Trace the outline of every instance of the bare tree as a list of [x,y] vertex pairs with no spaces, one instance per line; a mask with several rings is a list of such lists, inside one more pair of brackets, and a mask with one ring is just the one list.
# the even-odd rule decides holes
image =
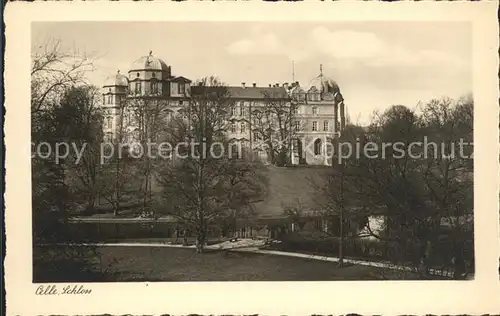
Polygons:
[[135,142],[136,147],[131,148],[133,154],[136,158],[135,160],[140,171],[142,184],[140,190],[143,211],[150,214],[150,203],[152,199],[152,188],[154,171],[155,165],[154,161],[156,158],[152,148],[162,136],[162,134],[168,122],[168,114],[170,113],[168,101],[146,96],[135,96],[131,95],[126,101],[125,107],[132,117],[131,123],[128,128]]
[[[437,100],[432,100],[423,109],[423,126],[427,132],[428,142],[438,145],[430,146],[426,152],[426,163],[424,167],[425,187],[435,211],[431,221],[433,225],[438,227],[444,222],[449,229],[453,243],[453,260],[455,279],[465,276],[468,263],[465,252],[467,247],[472,247],[472,243],[467,244],[467,239],[472,240],[473,218],[472,210],[473,206],[472,154],[473,128],[473,103],[472,98],[464,98],[457,102],[448,98]],[[438,235],[432,234],[433,238],[428,245],[427,253],[432,252],[432,244],[437,243]]]
[[232,106],[232,101],[225,86],[217,78],[212,77],[202,79],[193,89],[192,96],[187,109],[185,109],[186,119],[174,119],[169,126],[170,132],[168,136],[171,143],[179,145],[170,164],[165,164],[159,172],[159,180],[163,189],[161,204],[163,211],[177,218],[183,223],[196,232],[197,252],[202,253],[207,239],[207,228],[222,218],[226,218],[239,211],[248,211],[265,189],[265,178],[255,162],[239,159],[239,155],[235,155],[235,147],[227,142],[226,135],[229,111]]
[[32,115],[36,115],[39,111],[52,104],[59,98],[68,87],[84,84],[88,84],[86,77],[87,72],[93,70],[93,64],[96,59],[74,50],[70,51],[65,49],[60,41],[54,39],[44,43],[43,45],[32,48],[31,79],[31,111]]
[[100,146],[102,139],[102,118],[100,106],[100,102],[99,89],[94,86],[82,86],[69,88],[61,99],[59,106],[53,109],[54,113],[54,119],[59,125],[58,132],[54,135],[67,146],[64,150],[68,154],[65,159],[65,163],[67,174],[67,180],[76,196],[83,196],[85,201],[87,210],[92,210],[94,206],[99,193],[98,186],[100,151]]
[[139,169],[138,163],[129,154],[131,149],[127,144],[131,137],[130,128],[134,126],[132,110],[128,107],[128,103],[121,100],[117,103],[116,113],[116,127],[113,134],[112,144],[112,148],[105,147],[105,149],[112,151],[111,156],[109,152],[104,153],[106,157],[110,157],[100,167],[100,195],[112,205],[114,215],[118,215],[124,203],[135,203],[135,196],[140,187],[138,179]]
[[[424,276],[428,276],[429,269],[442,255],[434,250],[445,235],[442,224],[445,217],[456,226],[452,229],[450,241],[457,244],[456,249],[463,249],[467,234],[462,231],[468,226],[464,221],[472,211],[472,193],[471,160],[466,158],[446,157],[436,150],[444,145],[447,151],[461,139],[472,139],[472,105],[441,100],[430,102],[421,117],[403,106],[395,106],[375,118],[369,128],[359,136],[361,149],[369,142],[379,145],[375,158],[364,155],[345,159],[343,172],[331,175],[326,187],[329,192],[325,192],[332,202],[339,204],[336,209],[344,210],[344,218],[352,216],[346,211],[350,208],[356,211],[351,215],[379,215],[385,218],[385,228],[380,232],[374,232],[368,220],[364,232],[388,245],[388,255],[395,260],[405,264],[413,263]],[[436,152],[429,156],[424,137],[428,137],[428,142],[435,142]],[[464,262],[458,253],[455,259]],[[461,270],[456,264],[455,270]],[[338,203],[344,201],[344,206]]]
[[257,108],[252,111],[252,129],[255,135],[266,147],[271,163],[279,166],[283,166],[290,163],[292,140],[298,130],[295,127],[295,109],[297,105],[293,103],[280,93],[264,93],[264,106],[261,108]]

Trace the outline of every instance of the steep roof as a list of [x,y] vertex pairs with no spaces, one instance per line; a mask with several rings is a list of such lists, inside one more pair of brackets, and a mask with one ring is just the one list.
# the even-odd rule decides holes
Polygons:
[[288,99],[288,93],[284,87],[251,87],[233,86],[229,86],[228,90],[232,98],[251,99],[262,99],[271,98],[284,99]]

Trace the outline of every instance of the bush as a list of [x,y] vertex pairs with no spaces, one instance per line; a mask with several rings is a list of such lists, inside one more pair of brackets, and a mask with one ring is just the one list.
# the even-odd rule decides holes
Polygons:
[[[369,260],[384,261],[388,261],[399,264],[410,264],[414,266],[418,266],[420,262],[421,252],[422,247],[414,241],[410,240],[406,240],[402,242],[390,242],[377,240],[354,238],[345,238],[343,244],[343,252],[344,256]],[[279,243],[271,246],[274,249],[285,251],[292,251],[319,254],[329,256],[338,256],[339,250],[340,238],[329,236],[321,232],[299,232],[286,234]],[[430,258],[427,258],[427,264],[432,267],[448,269],[453,267],[452,261],[457,257],[457,252],[460,251],[460,256],[467,264],[468,272],[474,268],[473,237],[464,238],[468,242],[453,240],[449,234],[443,233],[433,247]]]

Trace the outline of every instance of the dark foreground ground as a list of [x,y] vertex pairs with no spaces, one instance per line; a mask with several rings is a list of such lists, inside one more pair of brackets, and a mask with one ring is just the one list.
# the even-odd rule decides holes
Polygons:
[[[351,265],[340,268],[335,263],[279,256],[244,253],[212,251],[201,254],[196,254],[193,249],[183,249],[156,247],[123,247],[98,247],[94,249],[86,249],[82,247],[65,248],[66,253],[66,262],[61,265],[57,264],[56,251],[45,248],[35,249],[34,276],[34,282],[113,282],[154,281],[303,281],[406,279],[417,279],[417,276],[413,274],[371,267]],[[75,267],[67,267],[69,258],[76,258],[80,255],[90,258],[87,263],[81,263]]]

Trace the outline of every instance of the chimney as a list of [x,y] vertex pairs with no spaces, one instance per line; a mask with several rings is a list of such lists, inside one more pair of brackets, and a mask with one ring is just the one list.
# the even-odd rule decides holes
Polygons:
[[245,88],[245,82],[242,82],[242,87]]
[[295,84],[297,86],[299,86],[299,81],[296,81]]
[[252,87],[256,87],[256,83],[251,84],[254,86]]

